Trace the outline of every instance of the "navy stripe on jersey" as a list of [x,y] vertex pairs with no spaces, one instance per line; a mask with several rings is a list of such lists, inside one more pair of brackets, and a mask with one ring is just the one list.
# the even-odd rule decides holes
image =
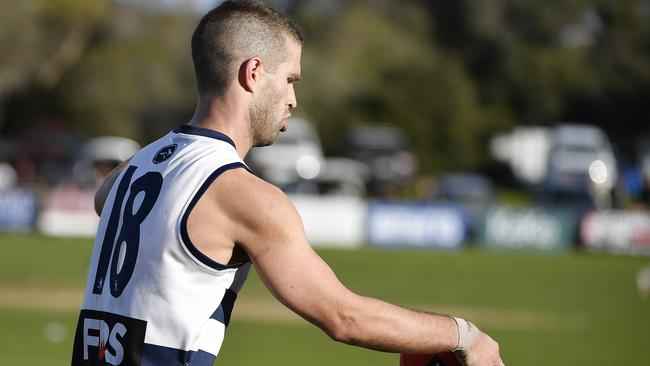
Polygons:
[[191,212],[202,196],[214,180],[223,173],[228,170],[238,168],[242,168],[247,169],[246,165],[240,162],[235,162],[221,166],[209,176],[196,193],[189,205],[181,220],[180,228],[182,241],[187,248],[194,257],[204,264],[214,269],[219,270],[234,268],[239,268],[243,263],[231,265],[224,265],[213,260],[201,252],[192,242],[189,236],[187,226],[188,219]]
[[201,136],[208,137],[227,142],[231,145],[236,148],[234,141],[226,135],[220,132],[209,129],[203,128],[198,127],[185,124],[180,126],[172,131],[175,133],[181,133]]
[[194,351],[186,351],[163,346],[148,344],[145,343],[144,346],[142,356],[141,366],[212,366],[217,356],[202,350]]
[[221,303],[217,309],[213,314],[211,318],[216,320],[222,323],[227,327],[229,324],[231,316],[235,301],[237,297],[237,292],[227,289],[225,293]]

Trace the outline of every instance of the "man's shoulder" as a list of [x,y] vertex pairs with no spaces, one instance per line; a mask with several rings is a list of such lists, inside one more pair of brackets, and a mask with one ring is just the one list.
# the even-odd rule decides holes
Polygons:
[[215,182],[213,195],[219,211],[224,217],[234,242],[243,247],[252,256],[260,251],[297,242],[304,242],[304,232],[301,220],[297,210],[287,196],[277,187],[242,169],[236,169],[225,174],[219,182]]
[[222,173],[220,178],[213,183],[215,189],[220,192],[219,197],[229,200],[235,199],[239,200],[260,202],[269,200],[274,201],[287,199],[285,194],[278,188],[260,178],[242,166],[242,169],[230,169]]
[[237,222],[254,226],[260,225],[267,226],[282,225],[294,220],[297,216],[297,211],[286,195],[277,187],[265,181],[244,169],[234,169],[224,173],[222,177],[213,183],[214,197],[222,210]]

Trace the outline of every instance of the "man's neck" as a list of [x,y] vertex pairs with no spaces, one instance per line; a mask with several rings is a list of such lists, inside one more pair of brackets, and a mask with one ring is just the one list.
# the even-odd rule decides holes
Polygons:
[[235,143],[238,155],[243,159],[251,147],[250,118],[245,108],[240,107],[244,104],[231,99],[208,97],[200,97],[197,104],[193,117],[188,124],[198,127],[214,130],[223,133],[232,139]]

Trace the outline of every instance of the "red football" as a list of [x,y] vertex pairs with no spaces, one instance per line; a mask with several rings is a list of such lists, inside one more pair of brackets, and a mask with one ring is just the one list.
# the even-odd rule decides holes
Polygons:
[[444,352],[444,353],[424,355],[414,354],[400,354],[400,366],[462,366],[460,362],[457,359],[453,352]]

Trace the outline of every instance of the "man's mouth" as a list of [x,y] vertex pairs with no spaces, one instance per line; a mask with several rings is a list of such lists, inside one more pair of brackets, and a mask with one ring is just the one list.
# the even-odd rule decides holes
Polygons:
[[284,118],[283,118],[280,131],[283,132],[285,132],[288,128],[288,119],[292,116],[290,115],[289,115]]

